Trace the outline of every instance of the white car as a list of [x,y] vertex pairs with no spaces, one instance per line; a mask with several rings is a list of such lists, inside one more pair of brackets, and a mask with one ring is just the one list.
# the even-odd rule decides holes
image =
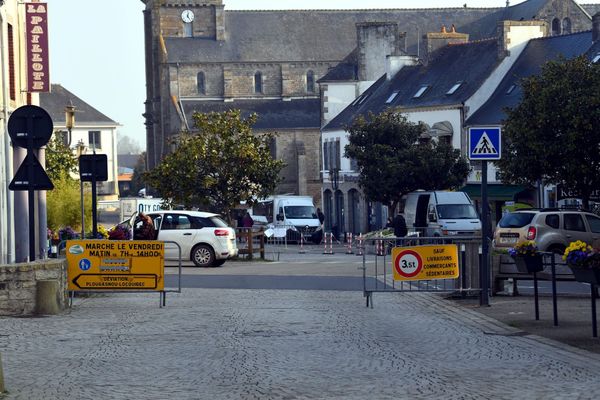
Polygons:
[[[237,256],[238,252],[235,230],[229,226],[218,214],[196,211],[186,211],[165,210],[146,214],[152,218],[157,234],[156,239],[162,241],[174,241],[181,247],[181,261],[190,260],[197,266],[202,267],[217,267],[223,265],[227,259]],[[177,246],[167,243],[165,247],[165,261],[178,261],[179,252]],[[142,224],[136,220],[136,225]]]

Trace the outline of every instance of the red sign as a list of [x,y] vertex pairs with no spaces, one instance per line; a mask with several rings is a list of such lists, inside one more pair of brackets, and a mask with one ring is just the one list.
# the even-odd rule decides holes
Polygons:
[[423,262],[421,256],[416,252],[412,250],[408,250],[404,249],[394,259],[394,267],[395,271],[400,277],[407,278],[412,278],[418,275],[421,271],[423,267]]
[[49,66],[48,35],[47,3],[26,3],[26,24],[27,68],[27,92],[50,92]]

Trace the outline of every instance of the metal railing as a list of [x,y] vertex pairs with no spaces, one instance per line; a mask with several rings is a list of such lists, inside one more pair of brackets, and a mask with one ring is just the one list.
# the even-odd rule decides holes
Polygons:
[[[373,307],[372,295],[376,292],[439,292],[454,293],[465,297],[469,294],[480,294],[482,285],[480,281],[481,249],[481,237],[421,237],[416,236],[404,238],[386,237],[367,238],[363,239],[361,251],[363,256],[363,289],[367,305]],[[408,281],[394,279],[392,252],[393,247],[412,248],[427,245],[449,245],[457,245],[459,274],[457,278],[449,279],[439,279]]]

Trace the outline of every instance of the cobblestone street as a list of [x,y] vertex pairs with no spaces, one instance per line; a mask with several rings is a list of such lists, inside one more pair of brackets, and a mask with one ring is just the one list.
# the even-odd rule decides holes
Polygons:
[[186,289],[182,294],[169,294],[166,308],[158,308],[158,294],[113,294],[75,300],[74,307],[62,315],[43,318],[0,318],[0,347],[9,399],[401,399],[405,398],[434,399],[596,398],[600,385],[598,378],[600,358],[584,351],[523,336],[511,336],[511,331],[485,317],[425,294],[388,294],[375,296],[375,309],[366,308],[360,292]]

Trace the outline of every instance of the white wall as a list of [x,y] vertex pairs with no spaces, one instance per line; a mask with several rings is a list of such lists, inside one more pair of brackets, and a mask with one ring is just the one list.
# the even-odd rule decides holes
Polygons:
[[341,84],[327,84],[327,90],[323,92],[327,99],[327,101],[324,105],[328,111],[324,113],[324,126],[328,123],[343,110],[356,98],[357,94],[356,83],[343,83]]

